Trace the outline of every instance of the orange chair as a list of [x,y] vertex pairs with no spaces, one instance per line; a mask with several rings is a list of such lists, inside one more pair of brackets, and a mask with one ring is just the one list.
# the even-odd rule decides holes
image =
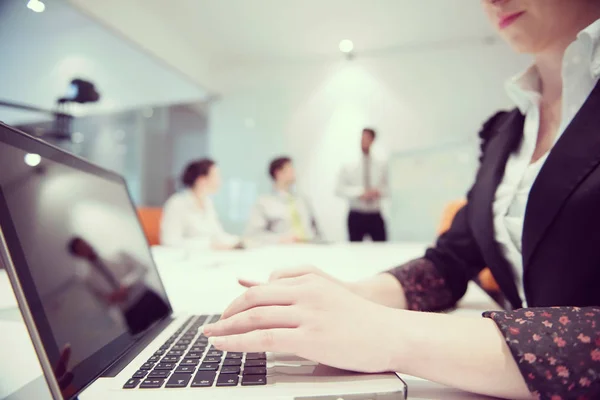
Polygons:
[[[438,228],[438,234],[441,234],[447,231],[450,227],[455,216],[460,209],[465,206],[467,202],[465,199],[460,199],[449,203],[443,211],[441,222]],[[478,274],[478,279],[481,286],[487,293],[500,293],[500,289],[489,268],[485,268]]]
[[146,207],[142,207],[137,210],[139,219],[143,229],[148,241],[151,246],[158,245],[160,244],[160,225],[162,217],[162,208]]

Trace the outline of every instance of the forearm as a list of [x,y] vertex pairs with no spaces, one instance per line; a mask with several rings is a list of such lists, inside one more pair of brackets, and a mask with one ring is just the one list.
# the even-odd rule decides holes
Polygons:
[[383,273],[362,281],[350,285],[351,289],[360,296],[373,302],[389,307],[401,309],[406,309],[406,297],[402,286],[398,280],[392,275],[387,273]]
[[493,396],[514,399],[528,399],[532,397],[501,333],[493,321],[486,318],[467,318],[441,314],[423,313],[398,310],[398,318],[394,318],[392,330],[397,333],[390,369],[468,391]]

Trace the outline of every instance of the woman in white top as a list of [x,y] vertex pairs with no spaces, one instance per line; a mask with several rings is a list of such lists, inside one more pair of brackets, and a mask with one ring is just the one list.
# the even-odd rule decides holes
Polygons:
[[[482,148],[480,167],[464,208],[458,212],[449,231],[421,258],[377,276],[355,283],[344,283],[316,269],[303,268],[275,273],[267,284],[242,282],[251,289],[232,303],[216,324],[203,327],[215,347],[224,351],[270,351],[290,353],[339,368],[365,372],[396,371],[478,393],[511,399],[600,399],[600,115],[600,0],[481,0],[494,29],[517,51],[532,54],[535,64],[520,77],[511,81],[508,89],[517,107],[509,112],[499,113],[487,122],[481,132]],[[466,291],[468,282],[488,266],[507,300],[506,311],[485,312],[482,319],[432,313],[453,307]]]
[[210,197],[218,191],[221,182],[219,170],[214,161],[206,158],[189,163],[182,176],[182,182],[187,189],[173,195],[165,204],[161,226],[161,245],[183,247],[194,249],[204,249],[227,250],[237,247],[240,242],[239,238],[224,231]]

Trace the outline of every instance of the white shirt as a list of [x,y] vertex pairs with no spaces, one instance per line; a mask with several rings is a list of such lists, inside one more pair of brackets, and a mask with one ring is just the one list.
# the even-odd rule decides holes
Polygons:
[[[106,301],[109,296],[119,288],[127,288],[128,292],[127,296],[123,301],[118,303],[119,308],[125,311],[129,309],[132,305],[136,304],[140,297],[148,290],[147,286],[144,282],[144,278],[148,271],[148,266],[146,266],[127,253],[120,253],[109,259],[99,259],[95,261],[81,260],[77,271],[77,275],[84,280],[94,295],[102,301]],[[106,274],[110,274],[111,278],[110,280]]]
[[235,245],[240,239],[225,232],[220,222],[212,201],[208,197],[204,201],[204,207],[201,207],[199,201],[190,189],[175,194],[166,202],[161,223],[161,245],[183,247],[195,249],[208,249],[213,244]]
[[[523,279],[522,234],[525,214],[529,193],[548,156],[548,153],[532,164],[531,161],[535,148],[540,125],[540,80],[537,70],[534,65],[522,74],[508,81],[506,87],[507,92],[525,117],[525,121],[522,141],[518,149],[511,154],[507,162],[503,179],[497,189],[493,206],[495,238],[503,254],[512,266],[518,290],[524,307],[527,306],[524,290]],[[577,39],[565,50],[562,75],[563,80],[561,122],[554,144],[557,142],[587,99],[599,80],[600,74],[600,21],[599,19],[578,34]]]
[[[302,239],[306,241],[312,241],[320,236],[312,210],[307,200],[301,196],[295,195],[291,193],[282,191],[276,191],[271,194],[261,196],[252,211],[250,216],[246,233],[247,238],[258,241],[262,243],[275,243],[283,238],[295,236],[300,236],[296,229],[301,229],[303,235]],[[296,227],[294,212],[296,212],[300,227]]]
[[367,155],[362,154],[359,160],[345,165],[341,170],[338,177],[336,192],[338,196],[349,200],[351,210],[366,213],[377,213],[381,211],[381,200],[365,201],[359,198],[369,189],[378,189],[383,197],[387,196],[388,192],[388,179],[387,166],[386,162],[379,160],[371,154]]

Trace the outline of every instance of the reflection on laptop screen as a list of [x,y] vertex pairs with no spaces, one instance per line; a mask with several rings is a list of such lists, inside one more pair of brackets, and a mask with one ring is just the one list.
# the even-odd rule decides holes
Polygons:
[[171,310],[125,185],[121,178],[26,136],[0,125],[0,226],[47,355],[65,398],[71,397],[80,391],[132,344],[136,338],[159,320],[169,315]]

